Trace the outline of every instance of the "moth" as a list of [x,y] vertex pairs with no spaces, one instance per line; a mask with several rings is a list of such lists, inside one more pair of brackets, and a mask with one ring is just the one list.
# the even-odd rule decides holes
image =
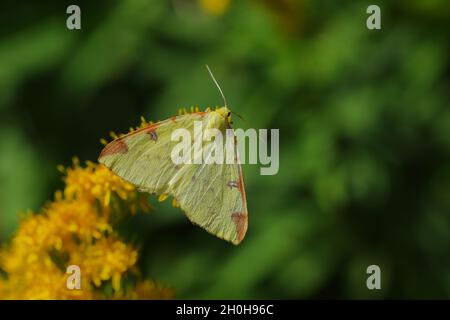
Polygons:
[[[116,139],[105,146],[100,155],[98,160],[120,177],[136,186],[141,191],[158,195],[162,199],[172,196],[193,224],[200,226],[213,235],[237,245],[242,241],[246,233],[248,225],[248,216],[243,174],[239,158],[237,145],[235,138],[233,147],[237,158],[234,163],[213,164],[204,163],[176,164],[172,161],[171,153],[177,142],[171,139],[173,131],[180,128],[186,129],[193,134],[195,121],[201,121],[202,127],[220,130],[225,137],[227,129],[231,129],[231,112],[227,106],[225,98],[216,80],[207,65],[208,71],[222,96],[225,106],[214,110],[207,109],[203,112],[195,112],[177,116],[147,126]],[[203,146],[204,158],[209,157],[208,152],[212,152],[211,141],[203,140]]]

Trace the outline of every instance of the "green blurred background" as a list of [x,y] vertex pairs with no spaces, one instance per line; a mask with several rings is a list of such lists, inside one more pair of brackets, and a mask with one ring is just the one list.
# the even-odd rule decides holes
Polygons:
[[[449,96],[450,74],[450,2],[446,0],[371,1],[291,0],[266,1],[186,0],[74,1],[20,2],[6,0],[0,6],[0,239],[5,245],[18,224],[17,212],[28,208],[37,210],[63,186],[57,164],[70,165],[72,156],[95,161],[102,147],[98,141],[112,130],[125,133],[130,126],[138,125],[140,116],[159,121],[177,113],[179,107],[222,105],[221,99],[203,65],[209,63],[227,96],[230,107],[246,120],[235,119],[235,127],[280,128],[280,170],[277,176],[259,176],[259,166],[244,166],[250,220],[246,239],[237,248],[191,225],[181,211],[150,197],[156,212],[131,218],[123,224],[124,234],[141,247],[140,265],[145,275],[176,289],[178,298],[450,298],[450,115]],[[66,30],[66,8],[70,3],[81,6],[82,30]],[[368,291],[366,268],[373,263],[382,267],[382,290]],[[382,30],[366,29],[366,9],[371,3],[381,6]]]

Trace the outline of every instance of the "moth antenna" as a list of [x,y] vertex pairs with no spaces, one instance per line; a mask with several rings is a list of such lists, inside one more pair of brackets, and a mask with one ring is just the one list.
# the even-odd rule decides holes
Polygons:
[[224,102],[224,106],[227,107],[227,104],[226,99],[221,88],[215,78],[208,65],[207,64],[205,65],[213,81],[217,87],[221,95]]

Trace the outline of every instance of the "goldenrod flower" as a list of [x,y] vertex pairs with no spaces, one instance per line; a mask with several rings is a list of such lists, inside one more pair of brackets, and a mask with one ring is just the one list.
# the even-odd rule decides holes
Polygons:
[[91,162],[87,162],[87,167],[83,168],[78,165],[76,159],[75,161],[74,168],[67,168],[67,174],[64,180],[66,184],[64,191],[64,196],[68,199],[84,199],[91,202],[98,200],[103,207],[108,207],[110,204],[112,196],[116,195],[122,200],[127,200],[135,194],[135,187],[131,184],[121,179],[104,166],[95,164]]
[[137,260],[137,251],[132,247],[127,245],[115,237],[109,237],[107,238],[102,238],[93,244],[87,245],[72,253],[70,260],[70,264],[78,265],[83,271],[84,276],[92,280],[92,281],[97,288],[102,284],[102,281],[112,280],[112,286],[115,291],[119,291],[122,287],[120,282],[123,274],[135,264]]
[[[38,213],[27,212],[22,218],[19,227],[11,241],[10,245],[0,251],[0,269],[7,273],[7,278],[0,280],[0,298],[7,299],[99,299],[110,297],[121,299],[144,299],[169,298],[173,296],[172,290],[159,286],[148,280],[142,280],[135,267],[138,257],[137,249],[121,240],[114,230],[117,216],[112,213],[119,213],[118,217],[128,214],[133,214],[139,210],[146,212],[150,209],[145,196],[138,193],[134,186],[115,175],[106,167],[89,162],[83,168],[75,158],[73,168],[59,168],[66,174],[64,191],[56,193],[54,201],[49,203]],[[70,265],[78,265],[81,271],[81,290],[72,290],[67,287],[66,267]],[[127,274],[132,274],[137,282],[131,287],[124,288],[122,281]],[[107,294],[101,289],[104,283],[110,283],[114,294]]]

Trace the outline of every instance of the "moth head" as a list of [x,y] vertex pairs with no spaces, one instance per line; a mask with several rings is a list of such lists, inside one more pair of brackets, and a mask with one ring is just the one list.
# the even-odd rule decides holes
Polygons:
[[232,123],[231,118],[231,112],[226,106],[217,109],[216,112],[227,120],[227,122],[231,124]]

